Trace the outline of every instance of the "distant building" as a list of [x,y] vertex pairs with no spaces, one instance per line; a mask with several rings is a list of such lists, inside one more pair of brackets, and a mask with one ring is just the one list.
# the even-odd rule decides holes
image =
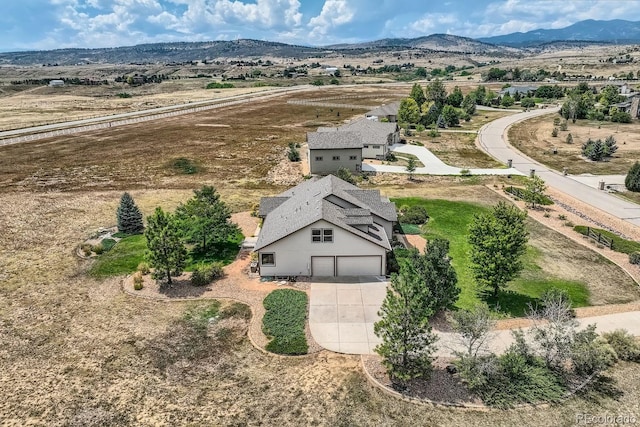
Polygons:
[[49,84],[50,87],[60,87],[64,86],[64,81],[62,80],[56,79],[50,81]]
[[338,68],[334,67],[326,67],[324,71],[329,75],[335,75],[338,70]]
[[527,96],[527,94],[535,92],[538,88],[538,86],[511,86],[509,87],[504,89],[500,91],[500,95],[503,96],[508,93],[508,94],[513,97],[517,92],[521,95]]

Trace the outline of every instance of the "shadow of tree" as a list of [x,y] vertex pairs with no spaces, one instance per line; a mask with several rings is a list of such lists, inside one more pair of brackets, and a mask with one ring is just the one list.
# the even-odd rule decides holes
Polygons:
[[498,312],[514,317],[522,317],[527,314],[531,306],[535,307],[539,300],[540,299],[535,298],[509,290],[500,290],[496,298],[488,292],[481,295],[481,298],[493,309]]
[[624,392],[619,388],[615,379],[605,374],[600,374],[594,378],[591,382],[576,394],[576,395],[585,400],[594,403],[601,403],[603,398],[611,399],[617,401],[624,395]]

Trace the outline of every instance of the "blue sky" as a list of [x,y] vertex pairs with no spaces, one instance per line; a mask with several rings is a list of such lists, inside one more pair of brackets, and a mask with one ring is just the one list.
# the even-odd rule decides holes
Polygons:
[[33,49],[40,50],[74,47],[111,47],[144,43],[178,41],[231,40],[242,37],[308,45],[319,45],[372,40],[389,37],[415,37],[436,33],[448,33],[471,37],[489,36],[542,28],[560,28],[585,19],[617,19],[640,20],[640,0],[499,0],[440,1],[418,0],[8,0],[3,3],[0,18],[0,51]]

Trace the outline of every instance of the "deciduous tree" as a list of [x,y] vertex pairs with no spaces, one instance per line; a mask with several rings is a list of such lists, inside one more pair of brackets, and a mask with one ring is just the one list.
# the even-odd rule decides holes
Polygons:
[[524,200],[535,210],[537,204],[542,204],[546,197],[545,192],[547,187],[543,179],[536,175],[529,179],[526,185],[524,196]]
[[420,110],[416,101],[412,98],[407,98],[402,100],[400,104],[398,114],[398,118],[399,122],[403,123],[414,124],[418,122],[420,118]]
[[475,214],[469,229],[469,241],[471,245],[471,254],[472,268],[476,280],[480,286],[491,289],[494,297],[498,296],[498,291],[517,275],[523,268],[521,257],[525,252],[528,239],[528,233],[525,226],[526,212],[520,211],[517,207],[500,201],[489,214]]
[[416,103],[418,106],[422,106],[426,100],[426,97],[423,89],[419,83],[415,83],[413,86],[410,94],[410,98],[415,99]]

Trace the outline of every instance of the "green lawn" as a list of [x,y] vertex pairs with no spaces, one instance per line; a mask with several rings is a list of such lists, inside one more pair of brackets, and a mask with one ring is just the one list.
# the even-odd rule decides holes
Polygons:
[[[398,206],[419,204],[425,207],[431,219],[423,229],[425,239],[444,238],[450,241],[450,255],[458,276],[458,286],[462,289],[456,307],[467,309],[481,301],[474,279],[469,255],[470,246],[467,240],[469,224],[475,214],[485,213],[489,211],[488,207],[472,203],[442,200],[432,200],[417,198],[392,199]],[[538,264],[541,254],[535,247],[529,246],[523,260],[525,267],[519,278],[509,283],[507,289],[499,293],[497,300],[488,297],[484,300],[494,309],[508,316],[521,316],[525,314],[529,304],[534,304],[545,290],[555,287],[567,290],[575,307],[588,305],[588,291],[584,284],[563,280],[548,274]]]
[[[140,262],[144,261],[144,255],[147,248],[144,235],[134,235],[122,239],[109,250],[98,257],[90,270],[91,275],[97,277],[104,277],[127,274],[131,273],[135,271]],[[190,252],[185,269],[185,271],[191,271],[198,265],[202,263],[210,263],[216,261],[220,261],[226,265],[231,263],[237,255],[239,250],[239,246],[243,239],[242,233],[239,233],[226,243],[216,246],[216,256],[207,256],[200,254]]]
[[308,300],[306,292],[289,289],[281,289],[271,292],[264,300],[264,306],[266,310],[263,320],[263,332],[270,338],[270,342],[266,345],[267,350],[279,354],[298,355],[307,353],[308,349],[305,332],[305,326]]
[[91,267],[90,274],[97,277],[104,277],[122,274],[127,274],[135,271],[139,263],[143,261],[144,255],[146,248],[146,240],[143,235],[133,235],[122,239],[108,251],[99,256]]
[[[591,227],[592,231],[599,234],[608,239],[612,240],[613,244],[613,250],[622,253],[629,254],[633,252],[640,252],[640,243],[635,241],[627,240],[609,231],[601,229]],[[587,235],[588,231],[588,226],[575,226],[574,230],[580,234]]]

